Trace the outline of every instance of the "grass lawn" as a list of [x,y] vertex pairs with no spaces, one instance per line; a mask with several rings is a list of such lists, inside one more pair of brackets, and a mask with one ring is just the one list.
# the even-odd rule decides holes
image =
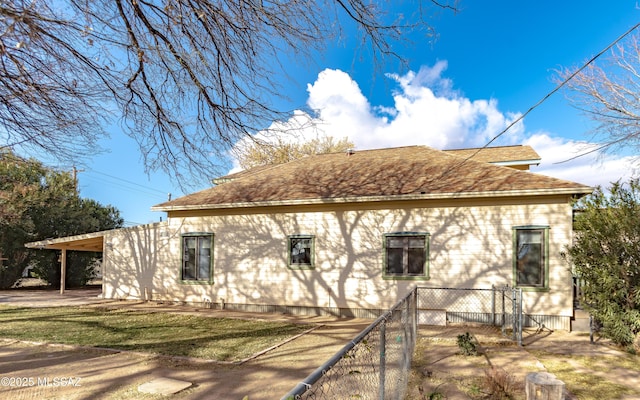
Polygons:
[[[568,390],[580,399],[619,399],[626,395],[639,396],[640,388],[633,390],[623,377],[618,381],[607,380],[606,376],[636,376],[640,371],[640,365],[638,356],[630,354],[622,356],[607,356],[593,357],[573,355],[567,355],[558,358],[555,354],[543,351],[534,351],[533,353],[545,366],[548,371],[554,374],[565,383]],[[635,370],[634,374],[628,373]]]
[[264,321],[205,317],[133,310],[78,307],[30,308],[0,306],[0,338],[11,338],[21,340],[100,347],[146,352],[166,355],[195,357],[223,361],[235,361],[240,360],[311,328],[310,326]]

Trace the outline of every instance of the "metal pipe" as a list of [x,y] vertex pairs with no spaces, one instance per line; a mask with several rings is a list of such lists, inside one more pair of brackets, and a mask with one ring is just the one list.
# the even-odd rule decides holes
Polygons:
[[332,367],[336,364],[351,350],[371,333],[375,329],[381,324],[385,324],[393,315],[394,310],[398,309],[417,289],[415,286],[405,297],[401,299],[390,309],[381,315],[371,324],[367,327],[351,341],[322,365],[309,375],[301,382],[296,385],[293,389],[283,396],[281,400],[286,400],[297,399],[308,390],[319,380],[330,371]]
[[379,400],[385,400],[386,376],[386,321],[383,321],[380,327],[380,361],[379,384]]

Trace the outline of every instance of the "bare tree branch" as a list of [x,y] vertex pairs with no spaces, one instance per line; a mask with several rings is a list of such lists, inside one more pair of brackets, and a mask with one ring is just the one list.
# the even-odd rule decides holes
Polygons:
[[370,51],[374,60],[402,57],[394,51],[394,44],[404,39],[409,31],[431,28],[422,14],[439,9],[455,10],[456,2],[412,0],[402,5],[417,12],[410,18],[385,12],[384,3],[361,0],[287,0],[62,0],[54,2],[43,0],[0,0],[0,147],[41,151],[73,159],[94,154],[99,140],[105,136],[104,126],[118,117],[125,133],[137,141],[148,171],[164,170],[183,183],[193,181],[182,176],[208,178],[222,171],[220,163],[239,140],[287,117],[290,111],[274,107],[283,96],[282,78],[287,75],[290,63],[312,60],[350,24],[359,29],[361,41]]
[[[640,149],[640,75],[637,71],[640,67],[640,54],[639,37],[637,33],[618,42],[611,50],[609,57],[598,63],[591,63],[567,82],[569,99],[575,107],[583,111],[596,125],[592,132],[590,139],[601,143],[597,150],[612,153],[627,149]],[[559,79],[565,79],[575,73],[573,69],[566,68],[559,71]]]
[[286,163],[298,159],[308,156],[319,154],[346,152],[355,148],[355,144],[346,138],[337,139],[331,136],[322,135],[306,140],[299,140],[287,141],[287,138],[280,135],[262,139],[254,137],[239,142],[232,150],[234,157],[242,169],[247,170],[256,167]]

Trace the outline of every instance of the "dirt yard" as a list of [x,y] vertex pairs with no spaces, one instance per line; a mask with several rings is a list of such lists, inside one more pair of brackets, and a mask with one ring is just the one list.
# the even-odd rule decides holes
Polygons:
[[[142,354],[108,352],[56,346],[31,345],[7,341],[0,343],[0,377],[16,378],[23,381],[0,387],[0,399],[146,399],[155,397],[138,393],[138,386],[160,377],[177,379],[194,383],[192,387],[170,397],[174,399],[241,399],[247,395],[251,400],[268,399],[279,399],[354,336],[353,331],[358,329],[351,326],[326,326],[244,365],[225,365],[203,362],[191,362],[178,359],[160,358]],[[31,383],[24,379],[34,379]],[[19,383],[26,387],[18,388]],[[59,384],[54,384],[57,377]]]
[[70,399],[140,399],[167,398],[159,395],[146,395],[138,392],[138,386],[160,377],[176,379],[193,383],[192,387],[169,397],[173,399],[243,399],[246,395],[251,400],[279,399],[370,324],[371,320],[292,316],[277,314],[258,314],[236,313],[217,310],[199,310],[189,307],[162,305],[138,302],[115,302],[99,299],[95,290],[69,291],[62,297],[56,291],[0,291],[0,304],[30,307],[94,305],[99,306],[105,305],[162,311],[226,317],[244,317],[302,323],[322,326],[305,335],[242,365],[234,365],[155,356],[147,354],[78,348],[58,345],[18,342],[14,340],[0,340],[0,399]]
[[[524,387],[525,377],[529,372],[551,372],[566,384],[566,400],[578,399],[585,400],[640,399],[640,356],[622,352],[605,340],[590,344],[588,334],[545,331],[538,333],[533,330],[524,332],[523,346],[519,347],[497,329],[490,327],[421,327],[414,359],[408,400],[437,399],[461,400],[466,399],[525,399]],[[478,345],[478,356],[462,356],[457,341],[457,336],[469,331]],[[511,397],[500,397],[501,393],[510,393]]]
[[[162,357],[136,353],[0,340],[0,399],[158,399],[166,397],[141,394],[137,387],[159,377],[176,379],[193,383],[190,388],[169,397],[173,399],[243,399],[246,395],[250,400],[279,399],[366,327],[372,320],[290,316],[277,314],[247,314],[136,302],[115,302],[122,307],[149,308],[155,311],[208,313],[213,316],[260,318],[323,325],[313,331],[241,365],[218,364],[211,362]],[[636,356],[625,363],[612,360],[628,360],[628,355],[603,342],[591,346],[588,336],[559,332],[527,333],[524,347],[517,347],[493,328],[470,329],[473,336],[480,344],[480,356],[464,357],[459,354],[455,336],[471,328],[443,328],[421,327],[408,399],[487,399],[483,386],[484,373],[493,366],[508,373],[517,387],[516,398],[524,398],[521,387],[527,372],[555,369],[567,373],[574,388],[567,399],[640,399],[640,358]],[[0,292],[0,304],[22,305],[30,307],[77,305],[103,305],[109,301],[100,299],[95,291],[71,291],[62,296],[54,292],[32,291]],[[608,395],[598,395],[602,388]]]

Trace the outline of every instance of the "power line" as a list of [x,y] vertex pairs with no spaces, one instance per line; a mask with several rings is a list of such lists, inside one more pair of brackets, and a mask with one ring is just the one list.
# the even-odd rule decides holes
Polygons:
[[131,221],[126,221],[126,219],[123,223],[124,227],[131,227],[135,226],[144,225],[144,223],[135,222]]
[[166,196],[166,192],[161,190],[142,185],[138,183],[121,178],[91,169],[90,172],[105,176],[113,179],[128,183],[129,184],[137,186],[145,189],[148,190],[160,193]]
[[474,153],[463,160],[458,167],[478,154],[483,149],[487,147],[492,143],[503,135],[516,124],[521,121],[532,111],[539,106],[564,86],[579,73],[592,63],[603,54],[612,48],[613,46],[640,26],[640,23],[638,23],[617,38],[575,71],[541,99],[531,107],[523,114],[510,123],[510,124],[483,146],[477,149]]
[[[159,194],[157,190],[153,192],[149,191],[149,188],[139,185],[137,185],[141,187],[135,187],[129,186],[130,184],[125,182],[121,182],[103,179],[94,175],[90,174],[85,175],[84,181],[88,181],[86,180],[97,182],[104,185],[109,185],[116,188],[116,190],[121,190],[130,193],[141,193],[150,197],[157,199],[166,199],[166,193],[162,192],[164,195]],[[80,185],[84,187],[86,185]]]
[[[109,184],[130,191],[134,191],[165,199],[166,199],[168,192],[147,186],[128,180],[96,170],[92,168],[86,169],[79,169],[74,165],[72,168],[72,179],[78,188],[78,172],[86,172],[85,177],[92,180]],[[102,175],[113,180],[123,182],[123,183],[114,182],[96,177],[89,176],[92,174]],[[54,168],[58,170],[66,171],[67,167],[51,166],[48,168]],[[128,186],[124,184],[132,185],[133,187]]]
[[610,142],[604,144],[596,147],[572,157],[562,161],[559,161],[552,164],[562,164],[576,159],[587,155],[593,153],[597,152],[605,148],[613,145],[628,139],[624,137],[617,140]]

